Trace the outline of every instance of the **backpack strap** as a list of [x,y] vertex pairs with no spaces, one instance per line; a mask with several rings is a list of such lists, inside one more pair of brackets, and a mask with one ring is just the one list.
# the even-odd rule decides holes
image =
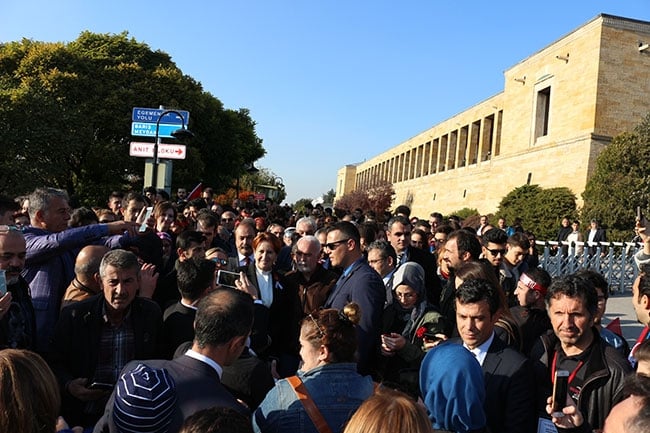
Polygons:
[[288,382],[291,386],[299,400],[302,404],[306,412],[312,421],[319,433],[333,433],[323,416],[314,403],[301,379],[297,376],[286,377]]

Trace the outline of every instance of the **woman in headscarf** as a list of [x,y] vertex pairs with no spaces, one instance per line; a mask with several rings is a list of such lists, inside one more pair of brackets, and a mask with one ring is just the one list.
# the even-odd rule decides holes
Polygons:
[[380,368],[384,381],[395,382],[403,386],[404,390],[412,394],[417,392],[417,372],[421,361],[424,355],[424,340],[436,339],[435,334],[441,334],[445,328],[445,319],[434,306],[428,303],[425,293],[424,270],[419,264],[412,262],[406,262],[395,271],[393,282],[394,302],[386,307],[383,316],[381,350],[382,357]]
[[423,399],[431,422],[435,431],[463,433],[480,433],[485,431],[486,419],[483,407],[486,394],[482,368],[472,353],[460,344],[445,343],[432,348],[427,354],[422,362],[420,373],[420,383]]

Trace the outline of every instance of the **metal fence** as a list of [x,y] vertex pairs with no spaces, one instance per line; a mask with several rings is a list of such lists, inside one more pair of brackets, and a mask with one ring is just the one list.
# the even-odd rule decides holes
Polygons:
[[597,270],[605,277],[608,282],[611,293],[621,294],[631,289],[633,283],[638,274],[638,269],[634,260],[634,255],[638,250],[643,248],[643,244],[628,242],[601,242],[597,243],[583,242],[577,242],[573,243],[552,241],[536,241],[538,248],[543,246],[543,251],[539,257],[539,266],[546,270],[552,276],[570,274],[582,268],[589,268]]

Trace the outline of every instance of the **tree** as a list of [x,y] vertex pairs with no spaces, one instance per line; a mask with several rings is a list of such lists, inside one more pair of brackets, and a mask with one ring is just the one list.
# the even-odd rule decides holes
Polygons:
[[588,181],[582,195],[584,204],[580,217],[585,221],[595,218],[608,228],[608,240],[628,241],[631,236],[635,221],[635,212],[636,206],[641,206],[645,215],[648,215],[650,200],[650,166],[648,162],[650,158],[650,113],[630,132],[623,133],[613,138],[612,142],[605,148],[597,158],[594,173]]
[[82,32],[76,40],[66,44],[26,40],[0,44],[0,140],[5,151],[0,166],[0,190],[12,196],[31,191],[35,186],[52,186],[66,189],[84,204],[91,205],[103,203],[108,192],[114,189],[141,189],[144,159],[129,157],[131,113],[133,107],[176,107],[190,111],[190,127],[196,137],[189,143],[187,159],[174,161],[174,184],[186,186],[196,184],[199,179],[218,190],[244,171],[243,164],[260,158],[265,152],[255,132],[255,123],[246,109],[226,110],[218,99],[203,90],[201,85],[181,71],[166,53],[152,50],[146,45],[128,37],[126,32],[115,35]]
[[373,186],[364,190],[355,190],[339,198],[334,204],[335,207],[350,212],[357,208],[361,208],[364,211],[373,210],[379,219],[383,218],[383,213],[391,207],[394,194],[394,190],[393,185],[389,182],[383,180],[378,182]]
[[333,205],[335,198],[336,193],[334,189],[331,189],[324,194],[323,195],[323,202],[324,204],[329,206]]
[[497,218],[503,217],[508,223],[512,223],[515,218],[521,218],[525,229],[534,233],[538,239],[555,239],[562,218],[566,216],[573,219],[576,215],[576,197],[568,188],[563,187],[544,189],[537,185],[524,185],[514,189],[502,199],[497,212]]

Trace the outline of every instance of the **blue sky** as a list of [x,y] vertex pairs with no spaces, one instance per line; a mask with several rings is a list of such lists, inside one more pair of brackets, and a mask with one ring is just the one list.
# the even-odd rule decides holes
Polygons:
[[0,42],[29,38],[47,42],[75,40],[84,29],[100,33],[128,32],[132,37],[170,55],[183,72],[202,83],[204,89],[220,99],[226,108],[249,108],[268,154],[254,164],[272,170],[286,185],[289,203],[301,198],[315,198],[334,187],[338,168],[368,159],[495,94],[503,89],[503,71],[602,13],[650,21],[650,0],[548,0],[543,2],[418,0],[399,2],[385,0],[275,1],[270,0],[142,1],[113,0],[105,3],[86,0],[3,1],[0,17]]

